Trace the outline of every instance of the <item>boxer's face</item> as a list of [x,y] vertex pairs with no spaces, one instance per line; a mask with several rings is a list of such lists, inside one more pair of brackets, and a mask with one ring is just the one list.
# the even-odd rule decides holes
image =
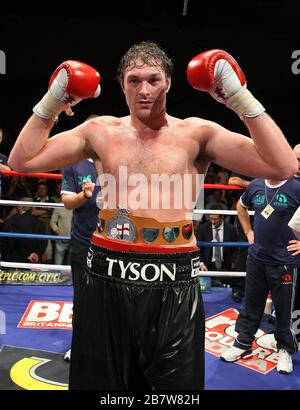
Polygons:
[[220,215],[210,215],[209,217],[210,221],[212,224],[214,228],[218,228],[221,225],[222,221],[222,216]]
[[123,89],[130,112],[141,120],[146,119],[157,118],[161,113],[165,111],[166,98],[166,94],[170,87],[171,80],[167,78],[161,66],[157,65],[153,66],[146,65],[141,62],[127,68],[124,75]]

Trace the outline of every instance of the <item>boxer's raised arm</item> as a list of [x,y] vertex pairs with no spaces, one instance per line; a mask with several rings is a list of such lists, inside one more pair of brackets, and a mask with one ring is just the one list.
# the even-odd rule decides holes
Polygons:
[[[217,124],[208,122],[207,125],[207,141],[205,147],[205,154],[209,157],[211,161],[240,174],[258,178],[266,178],[282,180],[287,179],[291,176],[291,172],[295,174],[295,162],[294,164],[295,155],[290,155],[290,147],[284,137],[280,138],[276,138],[273,133],[266,133],[260,137],[257,133],[252,139],[241,134],[232,132],[222,127]],[[262,121],[262,133],[266,122]],[[259,123],[259,118],[256,119]]]
[[248,141],[238,134],[216,127],[212,140],[208,142],[208,154],[221,165],[237,172],[252,176],[285,179],[293,175],[297,170],[297,162],[296,157],[279,127],[265,112],[264,107],[254,97],[247,88],[245,76],[236,61],[229,54],[222,50],[209,50],[198,55],[192,59],[188,65],[187,72],[188,80],[193,87],[199,90],[209,92],[212,97],[237,113],[244,122],[248,129],[253,141]]
[[85,137],[83,125],[68,131],[57,134],[49,139],[49,130],[46,126],[40,125],[43,121],[34,115],[28,121],[21,132],[10,154],[8,161],[11,168],[16,171],[29,173],[34,172],[46,172],[61,169],[83,160],[91,156],[90,148]]
[[80,161],[84,159],[89,155],[87,143],[82,126],[80,126],[70,131],[59,134],[49,139],[49,135],[52,127],[61,112],[64,111],[69,115],[73,115],[71,108],[83,99],[91,97],[97,97],[100,93],[100,76],[96,70],[85,64],[77,61],[69,60],[60,65],[55,71],[50,79],[48,92],[44,96],[40,102],[33,108],[34,114],[25,125],[20,133],[8,159],[8,165],[16,171],[25,172],[46,171],[59,169]]

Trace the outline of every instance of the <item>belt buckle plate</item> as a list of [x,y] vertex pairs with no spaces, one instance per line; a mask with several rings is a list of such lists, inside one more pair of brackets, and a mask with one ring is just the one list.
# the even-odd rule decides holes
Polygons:
[[117,210],[117,214],[107,221],[106,232],[107,237],[111,239],[118,240],[126,242],[134,242],[136,238],[136,228],[134,224],[130,219],[128,215],[129,215],[129,211],[125,208],[119,205],[118,204]]

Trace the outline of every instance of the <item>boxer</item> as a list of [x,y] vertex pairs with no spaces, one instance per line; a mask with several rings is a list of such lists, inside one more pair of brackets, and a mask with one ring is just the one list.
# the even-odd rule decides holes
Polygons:
[[[157,176],[171,177],[189,175],[192,179],[199,174],[205,174],[211,162],[245,175],[283,179],[292,175],[297,169],[296,159],[281,130],[247,88],[245,76],[235,60],[227,52],[217,49],[201,53],[191,60],[187,69],[187,77],[191,86],[198,90],[205,91],[234,111],[241,118],[248,130],[251,138],[229,130],[214,122],[194,117],[182,119],[169,115],[166,111],[166,98],[171,85],[173,62],[160,47],[150,41],[131,46],[121,59],[118,70],[118,76],[130,114],[120,118],[107,115],[100,116],[50,138],[49,134],[59,115],[64,111],[71,115],[71,108],[81,100],[99,95],[100,76],[96,70],[82,62],[67,61],[56,69],[50,80],[48,92],[33,109],[34,113],[22,129],[9,157],[9,165],[18,171],[29,172],[60,169],[88,158],[93,158],[99,174],[104,198],[87,260],[86,274],[77,305],[74,324],[70,373],[70,389],[204,389],[204,314],[197,276],[201,267],[198,250],[190,219],[195,203],[189,200],[177,206],[175,184],[170,184],[169,190],[150,190],[150,182]],[[140,181],[138,196],[134,181]],[[143,203],[138,201],[137,196],[147,198]],[[104,195],[107,184],[111,190]],[[126,172],[127,184],[123,181]]]

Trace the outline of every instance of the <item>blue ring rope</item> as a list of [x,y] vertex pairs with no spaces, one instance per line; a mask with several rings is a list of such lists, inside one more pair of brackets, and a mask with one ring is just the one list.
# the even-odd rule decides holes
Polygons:
[[250,243],[246,242],[212,242],[198,241],[197,244],[197,246],[202,247],[248,247]]
[[27,238],[36,239],[55,240],[69,240],[72,239],[68,236],[51,235],[37,234],[18,233],[6,232],[0,232],[0,237],[17,238]]
[[[0,232],[0,237],[17,238],[29,238],[33,239],[56,240],[69,240],[72,238],[68,236],[50,235],[34,234],[20,233],[4,232]],[[198,241],[196,246],[203,247],[248,247],[250,243],[246,242],[212,242]]]

